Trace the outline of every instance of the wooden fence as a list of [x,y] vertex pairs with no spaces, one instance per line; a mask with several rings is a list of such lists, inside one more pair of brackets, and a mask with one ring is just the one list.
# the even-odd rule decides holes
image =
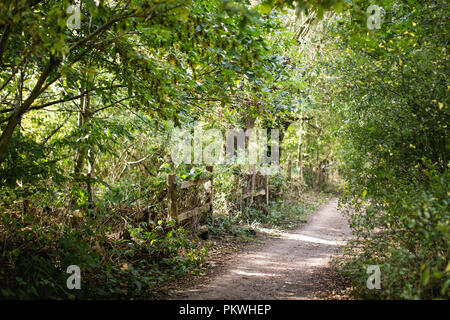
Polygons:
[[[210,176],[206,178],[189,181],[184,181],[178,188],[175,183],[175,174],[168,174],[167,177],[168,205],[168,213],[170,217],[180,222],[187,219],[201,214],[206,211],[212,212],[213,200],[213,178],[214,180],[213,167],[209,166],[205,168],[210,172]],[[198,207],[193,208],[178,212],[178,191],[180,190],[189,188],[206,183],[206,182],[210,181],[210,193],[209,200],[204,204]]]
[[[212,213],[214,192],[213,188],[214,180],[214,172],[212,166],[205,167],[210,174],[210,177],[189,181],[185,181],[179,186],[176,185],[175,180],[175,174],[167,174],[167,187],[168,213],[170,217],[180,222],[206,212]],[[248,174],[246,184],[244,187],[240,196],[241,210],[245,201],[249,201],[248,206],[250,206],[254,203],[254,199],[259,196],[265,196],[265,202],[268,207],[269,203],[269,175],[262,175],[260,171],[258,171],[253,168],[252,173]],[[178,203],[180,190],[189,188],[206,183],[206,182],[210,182],[210,189],[208,201],[202,205],[179,212]]]
[[241,209],[243,206],[242,202],[246,199],[250,198],[250,205],[254,203],[254,198],[258,196],[265,196],[266,205],[269,205],[269,175],[262,175],[260,171],[258,171],[253,168],[252,173],[247,175],[248,179],[247,188],[244,189],[241,198]]

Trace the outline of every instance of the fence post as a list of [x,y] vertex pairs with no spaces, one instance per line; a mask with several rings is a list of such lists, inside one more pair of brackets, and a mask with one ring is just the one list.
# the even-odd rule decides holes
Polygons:
[[253,204],[255,191],[256,189],[256,165],[253,165],[252,170],[251,186],[251,190],[250,207]]
[[211,184],[210,189],[210,209],[211,215],[213,212],[213,207],[214,191],[213,187],[214,179],[214,170],[213,166],[207,166],[206,169],[211,175],[210,180]]
[[168,173],[166,183],[167,181],[168,201],[168,212],[170,217],[176,220],[178,215],[177,208],[177,192],[175,182],[175,175],[173,174],[169,174]]
[[290,159],[288,162],[287,175],[288,173],[288,181],[291,181],[292,169],[292,162]]

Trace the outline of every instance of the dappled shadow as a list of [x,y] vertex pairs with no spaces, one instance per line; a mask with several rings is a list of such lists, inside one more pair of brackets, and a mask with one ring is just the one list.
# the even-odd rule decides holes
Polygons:
[[185,290],[184,296],[189,299],[305,299],[310,298],[312,294],[317,288],[316,274],[319,269],[327,266],[330,258],[338,247],[344,244],[344,237],[350,235],[346,220],[337,212],[335,200],[331,202],[313,215],[308,223],[294,232],[277,234],[280,238],[269,240],[260,247],[256,252],[250,252],[239,255],[230,262],[225,272],[199,287]]

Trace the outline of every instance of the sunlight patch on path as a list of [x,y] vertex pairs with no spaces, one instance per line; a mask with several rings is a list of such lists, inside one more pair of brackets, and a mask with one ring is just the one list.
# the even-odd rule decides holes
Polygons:
[[300,241],[307,242],[322,244],[336,246],[340,246],[345,244],[345,241],[334,241],[317,238],[304,235],[300,234],[284,234],[282,237],[286,239],[296,240]]

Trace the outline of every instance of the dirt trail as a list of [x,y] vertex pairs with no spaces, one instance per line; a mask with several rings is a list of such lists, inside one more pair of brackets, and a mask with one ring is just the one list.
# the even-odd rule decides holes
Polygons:
[[337,211],[337,199],[333,198],[330,202],[324,205],[317,211],[308,217],[308,222],[295,231],[281,234],[281,238],[266,240],[255,250],[237,255],[228,261],[226,267],[208,282],[186,290],[179,295],[177,299],[313,299],[313,292],[317,290],[317,281],[321,269],[326,267],[337,246],[343,244],[344,239],[351,235],[346,219]]

